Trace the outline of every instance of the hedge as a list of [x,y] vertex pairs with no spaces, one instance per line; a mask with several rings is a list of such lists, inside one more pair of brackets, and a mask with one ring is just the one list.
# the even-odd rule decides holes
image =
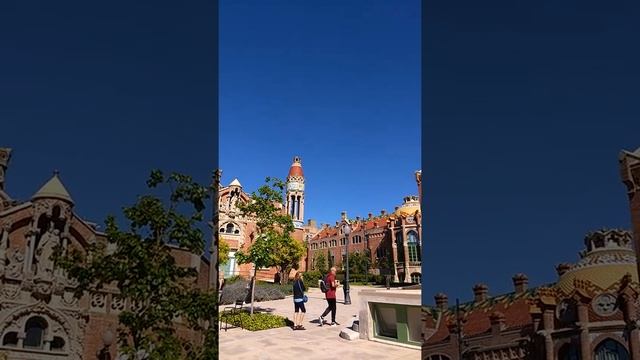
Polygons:
[[[257,281],[253,299],[258,302],[284,299],[287,295],[291,295],[293,291],[292,285],[282,285],[265,282]],[[220,302],[221,305],[227,305],[235,303],[236,300],[244,300],[248,299],[248,280],[240,279],[230,283],[227,282],[222,291],[222,296]]]
[[255,313],[251,315],[246,311],[244,311],[239,314],[229,315],[231,314],[222,314],[219,321],[227,322],[231,325],[241,327],[247,330],[254,331],[264,330],[289,326],[293,323],[287,318],[280,316],[267,313]]

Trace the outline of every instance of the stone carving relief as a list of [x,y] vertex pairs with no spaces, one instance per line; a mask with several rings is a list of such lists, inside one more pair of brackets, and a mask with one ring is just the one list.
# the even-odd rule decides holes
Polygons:
[[10,160],[11,154],[11,149],[7,148],[0,148],[0,190],[4,190],[5,176],[5,172],[8,166]]
[[78,303],[78,299],[73,292],[69,291],[64,291],[64,292],[61,297],[61,301],[63,305],[68,306],[74,306]]
[[609,294],[602,294],[597,297],[592,303],[592,307],[596,313],[602,316],[607,316],[613,314],[617,310],[617,306],[618,302],[616,296]]
[[121,312],[125,310],[125,304],[126,306],[125,299],[122,297],[117,295],[113,295],[112,298],[110,307],[112,312],[117,313]]
[[92,293],[90,302],[91,310],[94,311],[104,312],[106,309],[106,298],[105,294],[101,293]]
[[[3,297],[10,300],[17,299],[20,293],[20,285],[16,283],[13,283],[7,282],[2,285],[2,297]],[[5,304],[1,305],[5,307]]]
[[571,302],[567,300],[562,300],[557,306],[556,311],[556,315],[557,319],[565,323],[571,323],[575,321],[576,317],[575,306]]
[[5,273],[9,278],[18,279],[22,277],[24,265],[25,258],[24,253],[19,249],[13,248],[9,250],[7,258],[8,262]]

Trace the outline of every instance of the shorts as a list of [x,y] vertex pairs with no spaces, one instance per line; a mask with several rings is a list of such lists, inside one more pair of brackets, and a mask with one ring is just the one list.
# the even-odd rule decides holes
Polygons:
[[298,313],[300,310],[302,313],[306,313],[305,303],[301,301],[302,302],[295,302],[294,300],[294,308],[296,313]]

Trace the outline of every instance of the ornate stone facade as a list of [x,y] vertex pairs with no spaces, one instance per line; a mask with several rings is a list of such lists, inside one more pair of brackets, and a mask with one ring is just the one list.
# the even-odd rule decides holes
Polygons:
[[635,248],[640,251],[640,147],[634,152],[622,151],[619,158],[620,163],[621,177],[623,182],[626,186],[630,205],[631,219],[635,241]]
[[[487,359],[529,359],[533,360],[580,359],[586,360],[609,359],[601,356],[616,347],[620,357],[610,359],[640,359],[638,349],[640,335],[636,324],[640,310],[638,299],[638,280],[631,234],[621,230],[602,230],[586,235],[585,240],[585,250],[580,255],[581,259],[575,264],[561,264],[558,268],[558,282],[532,289],[527,289],[528,279],[521,273],[513,277],[514,292],[493,297],[488,296],[488,288],[480,283],[474,287],[474,301],[462,304],[459,308],[449,307],[446,295],[440,293],[435,296],[436,306],[423,308],[425,324],[423,354],[423,359],[458,359],[460,349],[464,359],[482,360]],[[459,341],[459,329],[463,335]]]
[[493,297],[488,297],[488,288],[481,284],[474,286],[474,300],[455,307],[449,307],[446,294],[435,295],[435,306],[423,307],[423,359],[434,360],[465,359],[482,360],[486,359],[577,360],[625,359],[640,360],[640,308],[637,258],[640,232],[640,149],[633,153],[623,152],[620,157],[622,179],[628,190],[634,234],[621,230],[601,230],[590,233],[585,238],[585,249],[579,253],[580,259],[576,264],[561,264],[557,266],[558,279],[555,283],[532,289],[527,289],[528,279],[522,273],[513,277],[514,292]]
[[[309,261],[308,268],[316,269],[314,262],[320,252],[330,264],[341,268],[347,249],[350,255],[355,252],[363,253],[370,257],[373,268],[370,272],[377,275],[392,275],[395,282],[406,282],[421,283],[422,275],[421,259],[422,237],[422,225],[421,204],[418,196],[406,196],[402,205],[396,208],[394,213],[389,214],[383,209],[377,217],[370,213],[367,218],[357,217],[351,220],[352,231],[349,237],[349,246],[347,247],[345,236],[342,234],[341,221],[336,221],[335,226],[323,225],[321,229],[308,243]],[[421,172],[416,172],[416,179],[421,194]],[[342,213],[343,219],[347,213]]]
[[[7,208],[0,208],[0,354],[4,353],[11,359],[95,359],[97,352],[103,347],[102,336],[106,330],[117,331],[117,314],[131,305],[118,296],[116,288],[107,287],[97,293],[85,294],[81,298],[74,297],[75,283],[66,277],[63,271],[55,267],[51,257],[54,249],[60,245],[64,252],[71,248],[83,250],[93,243],[106,242],[105,234],[97,230],[96,226],[86,222],[73,212],[74,202],[56,173],[29,201],[20,203],[12,202]],[[171,249],[178,263],[200,268],[199,286],[208,287],[208,262],[199,256],[185,253],[179,249]],[[4,171],[9,162],[0,162]],[[110,352],[116,354],[115,343]]]
[[[249,279],[253,274],[253,264],[237,264],[234,254],[239,250],[247,250],[257,236],[255,220],[242,215],[238,208],[238,203],[250,201],[250,195],[246,193],[238,179],[234,179],[228,186],[221,188],[218,194],[218,226],[219,236],[229,244],[230,248],[229,259],[226,265],[222,268],[221,275],[226,278],[238,275]],[[314,221],[310,220],[304,225],[304,185],[305,181],[300,158],[295,156],[287,177],[287,188],[284,197],[285,201],[276,205],[283,211],[293,217],[295,228],[293,238],[301,242],[306,242],[308,238],[317,232]],[[257,280],[274,281],[276,274],[275,268],[257,269]],[[306,255],[299,264],[298,270],[305,271],[307,260]]]

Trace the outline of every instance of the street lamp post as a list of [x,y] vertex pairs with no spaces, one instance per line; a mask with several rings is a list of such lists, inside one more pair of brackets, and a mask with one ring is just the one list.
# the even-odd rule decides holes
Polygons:
[[111,360],[111,355],[109,351],[109,349],[112,344],[114,340],[114,335],[110,328],[103,333],[102,339],[103,343],[103,347],[102,349],[98,351],[97,355],[99,360]]
[[346,242],[346,270],[345,274],[344,293],[344,305],[351,305],[351,301],[349,291],[349,236],[351,229],[349,222],[345,219],[343,226],[343,233],[345,234]]

